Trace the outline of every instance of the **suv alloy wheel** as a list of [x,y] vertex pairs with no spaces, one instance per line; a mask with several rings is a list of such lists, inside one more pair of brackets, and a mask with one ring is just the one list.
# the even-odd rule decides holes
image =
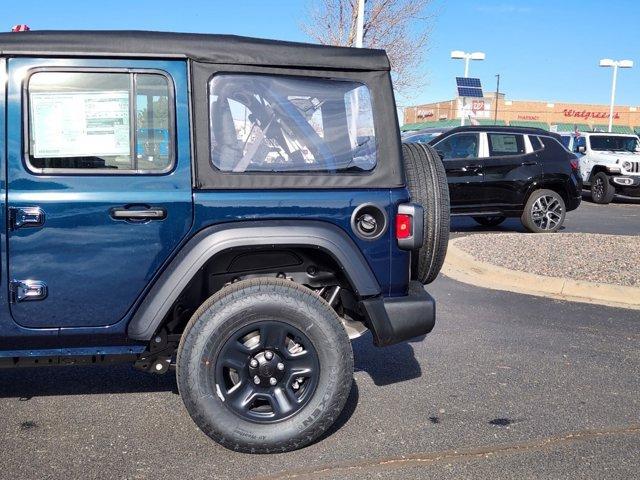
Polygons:
[[594,177],[591,186],[591,193],[593,202],[600,204],[608,204],[613,200],[615,193],[615,188],[610,184],[608,176],[603,172],[599,172]]
[[522,222],[526,229],[533,233],[546,233],[555,232],[561,228],[565,218],[566,212],[565,202],[557,192],[545,189],[541,189],[533,192],[530,196],[526,204],[521,218]]

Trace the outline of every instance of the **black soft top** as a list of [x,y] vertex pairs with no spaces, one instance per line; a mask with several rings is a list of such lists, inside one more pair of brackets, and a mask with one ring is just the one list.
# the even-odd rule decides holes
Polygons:
[[189,58],[202,63],[252,65],[258,66],[291,67],[349,70],[384,71],[389,70],[389,62],[386,53],[382,50],[339,47],[253,38],[229,35],[157,32],[151,31],[29,31],[25,32],[0,33],[0,56],[36,55],[41,56],[91,56],[156,58],[160,57]]

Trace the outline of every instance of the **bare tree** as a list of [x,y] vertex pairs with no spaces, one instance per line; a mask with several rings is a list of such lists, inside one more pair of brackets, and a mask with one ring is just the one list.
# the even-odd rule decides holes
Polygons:
[[[390,60],[394,85],[399,92],[405,92],[415,86],[417,79],[416,70],[427,51],[432,16],[426,12],[431,0],[365,0],[365,9],[363,45],[367,47],[385,49]],[[304,32],[319,43],[327,45],[355,46],[357,17],[357,0],[310,0],[307,19],[301,26]]]

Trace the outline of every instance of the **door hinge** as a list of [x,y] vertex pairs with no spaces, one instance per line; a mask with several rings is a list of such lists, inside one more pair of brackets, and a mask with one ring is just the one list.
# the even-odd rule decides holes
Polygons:
[[9,207],[9,221],[11,230],[15,230],[24,227],[31,227],[31,228],[44,226],[45,220],[45,213],[41,208],[36,206],[37,207]]
[[26,301],[44,300],[48,294],[48,287],[44,282],[36,280],[14,280],[10,282],[10,303],[16,303]]

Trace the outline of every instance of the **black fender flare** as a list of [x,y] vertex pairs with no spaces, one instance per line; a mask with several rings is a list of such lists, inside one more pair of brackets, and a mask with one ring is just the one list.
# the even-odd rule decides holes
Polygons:
[[202,229],[183,245],[174,257],[158,276],[131,318],[128,327],[128,337],[134,340],[146,341],[151,339],[167,313],[194,275],[208,261],[219,253],[232,248],[251,246],[296,246],[313,247],[323,250],[332,256],[340,267],[359,298],[365,298],[381,295],[380,285],[360,250],[346,232],[333,224],[317,221],[274,221],[239,222],[220,224]]

